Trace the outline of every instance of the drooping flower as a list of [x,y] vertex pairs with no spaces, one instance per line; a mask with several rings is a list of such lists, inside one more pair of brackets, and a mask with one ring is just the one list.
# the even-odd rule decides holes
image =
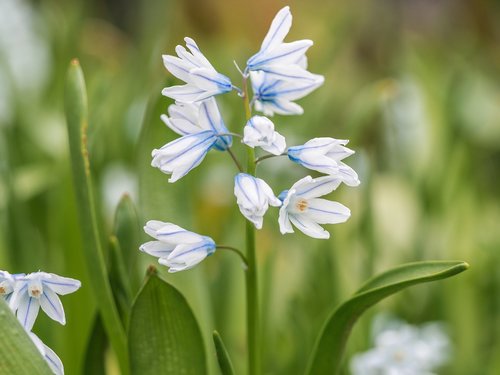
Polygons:
[[218,73],[215,69],[202,53],[193,39],[186,37],[184,39],[189,50],[189,53],[184,46],[178,45],[176,48],[177,57],[169,55],[163,55],[163,62],[167,70],[177,78],[182,80],[187,83],[184,85],[168,87],[162,90],[162,94],[177,101],[190,103],[200,101],[215,95],[226,93],[232,90],[232,85],[230,79],[224,75]]
[[299,115],[303,113],[303,108],[292,101],[302,98],[323,84],[324,80],[323,76],[314,74],[310,74],[306,78],[288,79],[285,80],[261,71],[250,72],[250,74],[254,96],[253,99],[255,109],[269,116],[276,114],[287,115]]
[[47,363],[54,374],[59,375],[64,375],[64,367],[62,362],[55,352],[41,341],[40,338],[33,333],[32,332],[28,332],[31,339],[37,348],[44,358]]
[[401,374],[408,375],[432,375],[434,370],[446,363],[449,357],[450,345],[449,339],[439,323],[428,323],[421,327],[414,326],[399,322],[394,322],[375,336],[375,347],[367,352],[355,355],[350,364],[352,375],[376,375],[380,374],[397,375]]
[[149,241],[140,246],[140,250],[153,256],[158,258],[159,263],[168,267],[171,273],[190,269],[215,252],[216,244],[210,237],[200,235],[186,230],[172,223],[167,223],[155,220],[149,220],[143,230],[149,235],[155,239],[155,241]]
[[242,142],[251,147],[260,147],[266,151],[270,152],[271,154],[278,155],[282,154],[286,148],[286,142],[284,137],[274,130],[274,125],[272,121],[263,116],[253,116],[248,121],[244,129],[244,136]]
[[324,137],[313,139],[300,146],[289,147],[287,152],[289,159],[309,169],[341,178],[343,182],[350,186],[356,186],[360,183],[356,172],[350,167],[341,161],[355,152],[345,146],[349,140],[338,140],[333,138]]
[[305,53],[309,47],[313,45],[312,40],[301,40],[288,43],[283,42],[290,29],[292,22],[292,16],[287,5],[277,13],[271,24],[271,26],[262,43],[260,50],[247,61],[247,71],[263,71],[282,79],[295,79],[299,77],[303,78],[309,74],[305,69],[306,61]]
[[177,102],[169,106],[168,110],[169,116],[163,114],[161,117],[162,121],[172,130],[181,136],[193,134],[208,130],[212,130],[214,134],[219,135],[214,147],[220,151],[224,151],[232,145],[232,136],[228,135],[229,132],[225,125],[217,105],[215,98],[211,97],[201,102],[193,103],[185,103]]
[[10,301],[10,306],[12,310],[17,312],[17,316],[22,325],[27,331],[31,331],[40,307],[52,319],[63,325],[66,323],[64,310],[58,295],[64,295],[75,292],[81,285],[80,281],[70,278],[62,277],[52,273],[40,272],[36,272],[17,279],[15,289]]
[[278,197],[283,203],[280,209],[279,216],[279,220],[280,230],[282,234],[294,232],[292,224],[305,234],[311,237],[321,239],[328,239],[331,234],[318,224],[335,224],[345,222],[350,216],[350,210],[340,203],[319,198],[318,197],[328,194],[337,188],[343,180],[334,176],[325,176],[313,179],[310,175],[298,181],[288,190],[283,191]]
[[163,173],[172,174],[168,181],[171,183],[175,182],[187,174],[191,170],[200,164],[210,149],[214,146],[218,139],[213,131],[202,131],[202,132],[186,135],[171,142],[158,149],[154,149],[152,152],[153,159],[151,165],[160,169]]
[[234,194],[235,194],[240,211],[246,218],[254,224],[257,229],[262,229],[263,217],[269,206],[269,205],[277,207],[281,206],[281,201],[277,198],[275,196],[272,190],[265,181],[245,173],[239,173],[235,178]]
[[[11,275],[9,272],[5,271],[0,271],[0,297],[3,297],[8,304],[10,300],[15,287],[15,281],[16,275]],[[17,275],[19,277],[25,275]]]

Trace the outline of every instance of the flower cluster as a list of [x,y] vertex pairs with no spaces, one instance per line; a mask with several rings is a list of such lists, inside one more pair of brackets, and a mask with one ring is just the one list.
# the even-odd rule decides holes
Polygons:
[[80,281],[50,273],[38,272],[27,274],[11,274],[6,271],[0,271],[0,294],[8,304],[13,313],[15,313],[20,323],[29,334],[30,337],[52,370],[56,374],[64,374],[64,368],[62,363],[58,356],[48,347],[31,331],[38,314],[40,308],[52,319],[63,325],[67,324],[66,323],[64,310],[60,299],[58,295],[65,295],[73,292],[80,288],[81,284]]
[[[173,75],[186,83],[181,86],[166,87],[161,94],[176,100],[168,109],[168,113],[161,116],[163,122],[180,137],[153,151],[151,165],[170,175],[169,182],[177,181],[202,162],[211,149],[231,152],[233,137],[241,137],[244,145],[253,148],[259,148],[268,153],[264,159],[276,156],[287,156],[291,161],[326,176],[314,178],[307,175],[277,196],[264,180],[244,171],[236,160],[240,172],[234,177],[234,193],[241,213],[258,229],[262,229],[264,216],[270,206],[279,207],[279,226],[282,234],[294,232],[293,226],[307,235],[319,239],[328,239],[330,235],[321,225],[345,222],[350,216],[350,210],[340,203],[321,198],[330,193],[343,183],[349,186],[356,186],[360,183],[356,172],[342,161],[355,152],[346,147],[348,141],[325,137],[312,139],[304,144],[287,148],[285,137],[276,131],[274,122],[266,116],[303,114],[303,108],[294,101],[305,96],[323,84],[325,77],[308,72],[306,52],[314,43],[310,40],[283,42],[292,24],[292,16],[288,6],[280,10],[274,18],[258,52],[248,59],[246,68],[241,72],[244,84],[242,90],[235,86],[228,77],[218,72],[202,53],[192,38],[185,38],[187,49],[179,44],[176,48],[177,56],[163,55],[164,66]],[[187,231],[173,224],[159,221],[149,221],[144,228],[146,233],[156,239],[141,246],[141,250],[158,258],[160,263],[168,266],[171,272],[189,269],[215,251],[216,245],[211,238]],[[230,132],[223,121],[215,96],[234,90],[247,101],[247,113],[253,108],[264,115],[248,115],[242,135]],[[250,85],[254,97],[249,101],[247,89]]]
[[397,375],[401,374],[408,375],[432,375],[434,370],[446,363],[449,357],[450,347],[450,341],[439,323],[428,323],[420,327],[407,324],[399,321],[389,323],[377,333],[375,339],[375,347],[367,352],[355,355],[352,360],[350,366],[353,375],[373,375],[380,374]]

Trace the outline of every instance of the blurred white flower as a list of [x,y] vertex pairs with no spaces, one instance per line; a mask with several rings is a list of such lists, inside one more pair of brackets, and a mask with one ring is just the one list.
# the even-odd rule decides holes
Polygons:
[[257,229],[262,229],[263,217],[269,206],[269,205],[277,207],[281,206],[281,201],[275,197],[273,191],[265,181],[245,173],[239,173],[235,178],[234,194],[235,194],[240,211],[246,218],[254,224]]
[[64,367],[60,359],[54,351],[46,345],[33,333],[29,332],[28,334],[35,345],[44,358],[47,363],[54,374],[59,375],[64,375]]
[[0,271],[0,297],[3,297],[6,302],[9,303],[10,299],[11,298],[14,291],[16,280],[17,277],[21,277],[25,275],[24,274],[18,275],[11,275],[9,272],[5,271]]
[[162,94],[177,101],[190,103],[202,100],[212,96],[228,92],[232,90],[232,85],[229,78],[217,72],[214,68],[201,52],[194,40],[187,37],[184,39],[190,52],[184,47],[179,44],[176,48],[177,57],[169,55],[163,55],[163,61],[167,70],[176,77],[186,82],[186,85],[169,87],[162,89]]
[[137,199],[138,183],[136,174],[129,170],[125,165],[119,164],[110,164],[104,171],[101,186],[104,207],[109,217],[112,217],[121,198],[127,193],[134,202]]
[[323,137],[321,138],[315,138],[310,140],[303,145],[290,147],[287,152],[290,160],[291,160],[309,169],[314,170],[340,178],[345,183],[350,186],[356,186],[360,184],[358,176],[354,170],[341,161],[355,152],[344,146],[349,142],[346,140],[338,140],[333,138]]
[[400,322],[393,322],[390,326],[383,328],[375,337],[375,347],[367,352],[355,355],[351,360],[350,367],[353,375],[377,375],[381,374],[392,375],[432,375],[434,370],[446,363],[449,359],[450,347],[450,342],[442,327],[439,323],[429,323],[420,327],[414,326]]
[[293,233],[292,223],[301,231],[305,234],[311,237],[321,239],[328,239],[331,234],[318,224],[333,224],[345,222],[350,216],[350,210],[345,206],[337,202],[319,198],[318,197],[328,194],[337,188],[343,180],[334,176],[326,176],[314,179],[309,175],[297,182],[288,190],[283,191],[278,197],[283,203],[280,209],[279,216],[279,220],[280,230],[282,234],[289,233]]
[[186,230],[172,223],[167,223],[155,220],[149,220],[143,230],[156,240],[147,242],[140,246],[140,250],[157,258],[159,263],[168,267],[171,273],[190,269],[215,252],[216,244],[210,237],[200,235]]
[[12,310],[17,312],[18,319],[27,331],[31,330],[38,314],[40,307],[52,319],[63,325],[66,323],[64,310],[58,295],[65,295],[73,292],[80,288],[81,284],[78,280],[59,276],[55,274],[42,272],[35,272],[19,278],[16,281],[16,285],[9,304]]
[[282,154],[286,148],[286,142],[284,137],[274,130],[274,125],[272,121],[263,116],[254,116],[249,119],[244,129],[244,136],[242,142],[251,147],[260,147],[271,154],[278,155]]

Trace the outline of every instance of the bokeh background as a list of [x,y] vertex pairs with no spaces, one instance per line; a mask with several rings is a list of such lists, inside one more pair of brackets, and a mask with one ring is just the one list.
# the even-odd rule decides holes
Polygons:
[[[70,58],[79,57],[87,80],[90,112],[89,147],[96,192],[101,207],[103,236],[112,231],[115,206],[124,191],[132,197],[138,213],[136,245],[147,239],[140,229],[147,219],[169,221],[214,238],[217,242],[243,248],[243,219],[236,207],[231,182],[236,171],[228,155],[212,151],[200,167],[172,186],[165,175],[150,166],[150,152],[176,136],[158,119],[172,101],[160,95],[161,88],[177,82],[162,66],[161,53],[172,54],[184,36],[192,36],[217,69],[239,83],[233,60],[244,66],[247,58],[257,51],[276,11],[288,3],[295,19],[288,40],[308,38],[316,42],[308,54],[310,71],[325,75],[325,84],[301,102],[306,114],[294,117],[275,116],[275,124],[291,146],[321,135],[349,140],[356,154],[347,160],[359,173],[363,184],[358,188],[341,187],[331,197],[351,207],[352,217],[346,224],[330,227],[332,238],[328,241],[316,241],[298,233],[281,237],[276,221],[278,210],[270,211],[257,238],[265,334],[263,348],[266,374],[301,374],[319,329],[333,307],[356,290],[367,277],[403,262],[436,259],[459,259],[471,263],[470,271],[449,280],[413,288],[378,305],[361,319],[349,343],[348,356],[371,347],[370,327],[373,316],[382,310],[415,324],[431,321],[444,321],[453,344],[453,359],[440,374],[500,374],[500,48],[500,3],[495,1],[439,0],[279,1],[163,0],[137,1],[127,0],[60,1],[1,0],[0,9],[0,267],[13,273],[43,270],[83,280],[83,288],[63,299],[68,322],[65,328],[40,316],[34,331],[61,356],[68,374],[91,373],[85,369],[86,350],[95,316],[95,305],[83,261],[80,230],[76,216],[63,108],[64,79]],[[185,294],[203,328],[213,375],[217,372],[210,336],[214,327],[222,334],[239,374],[245,370],[244,282],[240,262],[234,255],[220,251],[190,272],[164,276]],[[278,192],[310,172],[279,158],[263,162],[258,172]],[[244,124],[241,100],[233,93],[219,99],[227,126],[238,133]],[[139,253],[129,276],[139,281],[153,258]],[[118,371],[111,354],[107,363],[110,374]],[[243,157],[242,148],[235,144],[235,151]]]

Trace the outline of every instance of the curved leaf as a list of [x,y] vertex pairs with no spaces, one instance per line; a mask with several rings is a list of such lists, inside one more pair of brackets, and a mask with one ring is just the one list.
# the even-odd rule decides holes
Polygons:
[[447,278],[462,272],[468,268],[468,264],[461,261],[427,261],[406,264],[392,269],[374,277],[362,286],[352,297],[337,308],[327,320],[318,338],[306,373],[311,375],[332,374],[337,373],[340,367],[347,340],[354,324],[364,311],[386,297],[412,285]]
[[131,369],[132,375],[154,375],[158,374],[167,375],[198,375],[207,373],[205,349],[199,326],[193,313],[183,295],[172,286],[158,277],[153,270],[148,276],[145,284],[140,291],[132,307],[128,338]]
[[0,331],[2,335],[0,342],[0,374],[19,375],[31,374],[50,375],[52,372],[35,346],[5,302],[0,296]]
[[234,375],[234,369],[228,353],[220,335],[217,331],[213,331],[213,337],[214,345],[216,350],[217,358],[222,375]]

